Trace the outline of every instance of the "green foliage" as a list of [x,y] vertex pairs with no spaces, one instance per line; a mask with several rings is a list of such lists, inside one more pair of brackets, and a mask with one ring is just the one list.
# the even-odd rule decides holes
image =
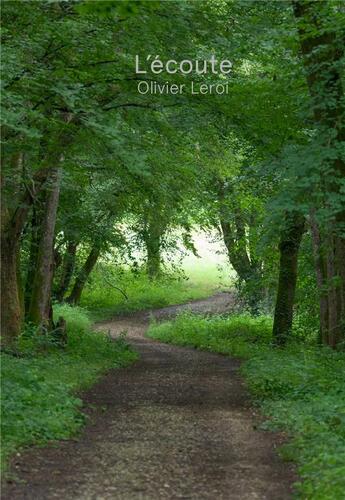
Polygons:
[[[78,275],[91,246],[96,245],[102,259],[111,256],[133,264],[135,252],[155,253],[153,262],[163,263],[169,250],[178,249],[177,227],[187,249],[192,247],[191,236],[193,224],[206,228],[221,226],[231,263],[239,278],[238,289],[253,311],[271,310],[275,295],[278,263],[277,240],[287,212],[297,210],[311,222],[311,213],[321,230],[320,255],[333,254],[334,235],[344,235],[344,104],[342,83],[344,75],[344,13],[341,1],[293,2],[295,6],[306,7],[313,15],[295,16],[291,2],[246,0],[153,1],[137,0],[24,2],[18,0],[3,2],[3,162],[4,238],[20,255],[19,274],[26,285],[26,298],[30,298],[31,270],[36,268],[35,245],[41,222],[34,219],[44,210],[44,200],[32,192],[37,176],[58,161],[63,171],[57,223],[51,228],[55,235],[55,288]],[[77,388],[90,381],[117,356],[104,337],[89,333],[90,326],[82,310],[61,309],[69,321],[70,339],[65,353],[59,353],[54,336],[37,336],[37,331],[29,325],[18,343],[24,358],[4,357],[4,368],[10,380],[19,380],[5,395],[18,394],[18,401],[35,398],[31,383],[50,403],[55,424],[61,382]],[[265,399],[274,400],[273,394],[290,398],[290,387],[300,387],[300,367],[299,348],[286,354],[287,369],[296,362],[296,373],[281,372],[285,355],[270,348],[271,319],[243,317],[207,319],[182,316],[174,323],[156,326],[151,332],[172,341],[250,358],[259,385],[252,388]],[[109,271],[108,276],[95,272],[88,284],[81,304],[101,316],[163,306],[208,295],[215,287],[206,281],[200,288],[164,275],[153,284],[141,273]],[[213,74],[148,74],[144,79],[173,83],[228,83],[228,95],[190,96],[190,90],[180,95],[140,95],[134,61],[137,53],[143,61],[148,54],[175,60],[231,59],[234,68],[228,78]],[[306,235],[302,244],[296,300],[295,338],[314,339],[319,328],[319,295],[310,235]],[[20,420],[34,422],[27,436],[50,434],[50,424],[42,433],[28,405],[23,404]],[[66,429],[79,426],[75,411],[78,402],[67,399],[61,414],[71,416]],[[77,245],[76,262],[69,269],[58,263],[71,242]],[[326,361],[324,351],[302,350],[310,366],[318,366],[310,352],[320,357],[321,372]],[[285,415],[288,428],[297,433],[290,420],[305,422],[302,409]],[[260,383],[268,374],[260,371],[265,362],[278,368],[261,387]],[[308,495],[320,495],[309,474],[304,491]],[[319,385],[320,409],[328,404]],[[302,41],[316,43],[312,54]],[[336,271],[331,281],[338,282],[343,273]],[[306,394],[301,395],[301,407],[307,408]],[[328,261],[320,266],[327,270],[334,265]],[[324,479],[320,491],[327,498]],[[332,299],[336,304],[343,304],[342,297]],[[6,311],[15,301],[8,297]],[[315,419],[321,411],[315,403]],[[301,453],[305,465],[312,462]],[[15,286],[12,299],[19,298]],[[127,301],[118,287],[129,296]],[[298,28],[306,33],[298,37]]]
[[96,2],[92,0],[85,0],[76,6],[76,10],[82,14],[88,15],[93,14],[102,17],[121,15],[124,16],[136,13],[143,7],[150,10],[158,7],[160,3],[156,0],[150,0],[150,2],[143,0],[123,0],[120,2],[117,0],[109,0]]
[[317,337],[319,333],[320,322],[319,299],[319,292],[316,280],[316,274],[314,268],[314,258],[312,244],[310,238],[303,238],[299,255],[298,272],[296,295],[295,301],[296,305],[296,315],[294,329],[295,336],[300,338]]
[[[38,170],[60,158],[63,174],[57,224],[55,230],[57,255],[61,257],[71,241],[78,242],[76,274],[85,251],[97,241],[102,257],[110,252],[129,255],[136,248],[147,247],[152,221],[158,226],[155,242],[163,250],[176,248],[176,237],[169,238],[171,228],[183,230],[188,238],[193,224],[219,227],[220,217],[227,232],[229,257],[239,277],[238,289],[253,311],[271,308],[274,301],[278,261],[277,236],[286,211],[297,208],[308,217],[312,209],[326,222],[341,210],[344,190],[339,178],[339,188],[325,196],[323,176],[332,176],[331,162],[341,156],[342,146],[332,141],[326,146],[310,116],[310,100],[298,44],[297,25],[290,3],[282,1],[201,0],[197,2],[117,1],[85,1],[76,2],[5,2],[3,6],[4,120],[4,203],[15,213]],[[148,54],[158,54],[161,60],[207,60],[212,53],[218,60],[231,58],[233,69],[228,78],[213,74],[146,74],[143,79],[179,84],[200,83],[228,83],[228,95],[191,96],[189,92],[178,95],[140,95],[137,88],[139,76],[135,74],[135,55],[144,60]],[[311,321],[317,323],[317,291],[311,264],[307,266],[302,293],[297,296],[298,308],[304,310],[304,325]],[[337,2],[313,3],[321,18],[320,30],[334,31],[338,46],[343,28],[342,13]],[[35,223],[30,223],[21,238],[21,273],[25,281]],[[56,267],[55,284],[64,276],[63,268]],[[129,242],[125,231],[129,227],[135,235]],[[308,235],[309,246],[302,249],[303,257],[311,255]],[[15,153],[21,153],[21,166],[15,162]],[[165,304],[157,299],[146,306]],[[325,106],[334,99],[325,94]],[[72,120],[66,123],[66,112]]]
[[253,318],[246,316],[216,317],[210,318],[185,314],[180,316],[174,321],[152,325],[148,333],[150,337],[179,345],[190,346],[221,353],[243,357],[248,360],[242,365],[242,370],[254,397],[270,420],[262,426],[265,428],[286,430],[290,435],[292,440],[280,450],[283,457],[298,463],[301,480],[296,486],[300,498],[312,500],[340,500],[344,499],[345,482],[345,354],[293,341],[285,350],[271,347],[271,321],[266,317]]
[[51,440],[66,439],[79,430],[85,420],[85,416],[80,412],[82,401],[74,395],[76,390],[88,388],[105,371],[111,368],[124,366],[136,359],[136,355],[123,340],[114,342],[102,333],[91,331],[91,322],[84,310],[67,306],[58,306],[55,311],[55,315],[62,315],[66,318],[68,326],[68,345],[64,351],[55,347],[53,343],[45,343],[42,351],[42,342],[32,335],[32,329],[26,330],[19,342],[19,358],[6,354],[2,354],[2,466],[6,466],[6,461],[9,455],[22,446],[37,444],[41,445]]
[[281,449],[283,457],[295,461],[299,464],[299,471],[302,481],[296,485],[302,498],[322,500],[342,500],[345,486],[345,355],[326,349],[305,348],[298,344],[290,346],[286,351],[272,351],[264,352],[248,361],[242,369],[251,389],[262,405],[263,412],[272,418],[266,424],[267,428],[287,430],[295,438]]
[[219,352],[223,354],[230,354],[242,357],[249,357],[255,353],[267,348],[271,338],[272,321],[269,317],[261,316],[257,318],[253,318],[248,315],[241,315],[229,317],[223,316],[205,317],[188,313],[183,313],[173,321],[155,324],[150,327],[148,334],[150,337],[184,346],[191,346],[206,350]]
[[[178,275],[163,275],[155,281],[150,281],[145,272],[141,271],[134,272],[127,268],[117,268],[101,263],[94,271],[82,296],[81,305],[91,311],[93,318],[101,318],[146,309],[163,307],[209,296],[220,287],[213,269],[196,281],[195,277],[190,280]],[[123,291],[128,297],[124,297]]]

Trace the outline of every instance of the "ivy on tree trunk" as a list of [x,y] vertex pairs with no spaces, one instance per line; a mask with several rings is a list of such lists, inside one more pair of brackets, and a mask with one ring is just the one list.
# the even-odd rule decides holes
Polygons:
[[305,220],[303,216],[297,213],[286,214],[285,221],[285,226],[282,231],[279,246],[280,258],[278,287],[274,315],[273,336],[277,344],[281,345],[285,344],[292,330],[294,300],[297,280],[298,253],[305,226]]

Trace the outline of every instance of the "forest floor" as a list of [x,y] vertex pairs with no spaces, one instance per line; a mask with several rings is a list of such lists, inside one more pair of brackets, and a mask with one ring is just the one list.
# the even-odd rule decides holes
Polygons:
[[14,457],[10,470],[17,479],[4,485],[2,499],[100,499],[143,500],[176,499],[286,499],[291,497],[291,485],[297,479],[293,468],[279,458],[275,448],[283,442],[280,434],[258,430],[260,418],[251,407],[250,398],[238,372],[240,361],[225,356],[160,343],[144,337],[150,318],[167,319],[186,309],[208,313],[220,313],[230,309],[235,300],[230,294],[222,293],[207,299],[147,312],[142,312],[98,324],[98,328],[109,332],[114,338],[126,331],[128,340],[140,354],[140,359],[130,367],[111,371],[82,396],[89,421],[78,438],[53,444],[44,448],[32,448]]

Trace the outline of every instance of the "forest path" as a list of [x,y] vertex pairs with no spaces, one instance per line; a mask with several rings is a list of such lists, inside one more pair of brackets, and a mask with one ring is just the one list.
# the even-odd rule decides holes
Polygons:
[[247,393],[238,373],[239,361],[224,356],[159,343],[143,337],[151,314],[159,318],[169,317],[186,308],[206,312],[223,312],[230,307],[233,300],[230,294],[222,293],[205,300],[196,301],[187,305],[170,307],[101,323],[97,328],[109,330],[114,337],[126,329],[129,340],[140,354],[140,360],[128,368],[112,370],[85,394],[83,398],[91,418],[79,438],[40,449],[28,450],[15,460],[14,470],[22,482],[8,484],[3,492],[3,499],[30,499],[99,500],[104,499],[139,500],[182,499],[209,500],[232,499],[237,500],[262,499],[283,500],[291,497],[291,484],[296,479],[290,466],[279,459],[275,448],[280,437],[276,434],[255,430],[256,418],[251,410]]

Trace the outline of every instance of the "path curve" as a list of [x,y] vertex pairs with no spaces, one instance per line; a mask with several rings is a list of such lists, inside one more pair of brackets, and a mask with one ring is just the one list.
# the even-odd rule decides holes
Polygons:
[[92,417],[79,438],[42,449],[31,449],[15,460],[14,469],[22,482],[7,484],[2,499],[127,500],[193,499],[198,500],[244,500],[263,499],[282,500],[291,498],[291,484],[296,479],[290,466],[280,460],[276,452],[279,436],[272,433],[255,430],[257,418],[250,408],[248,396],[238,373],[239,362],[224,356],[162,344],[144,337],[150,314],[160,318],[168,317],[186,308],[206,312],[223,312],[234,302],[230,294],[223,294],[182,306],[174,306],[147,313],[137,313],[129,317],[101,323],[98,328],[110,331],[114,337],[126,330],[130,341],[140,354],[140,360],[130,367],[111,371],[85,394],[83,399]]

